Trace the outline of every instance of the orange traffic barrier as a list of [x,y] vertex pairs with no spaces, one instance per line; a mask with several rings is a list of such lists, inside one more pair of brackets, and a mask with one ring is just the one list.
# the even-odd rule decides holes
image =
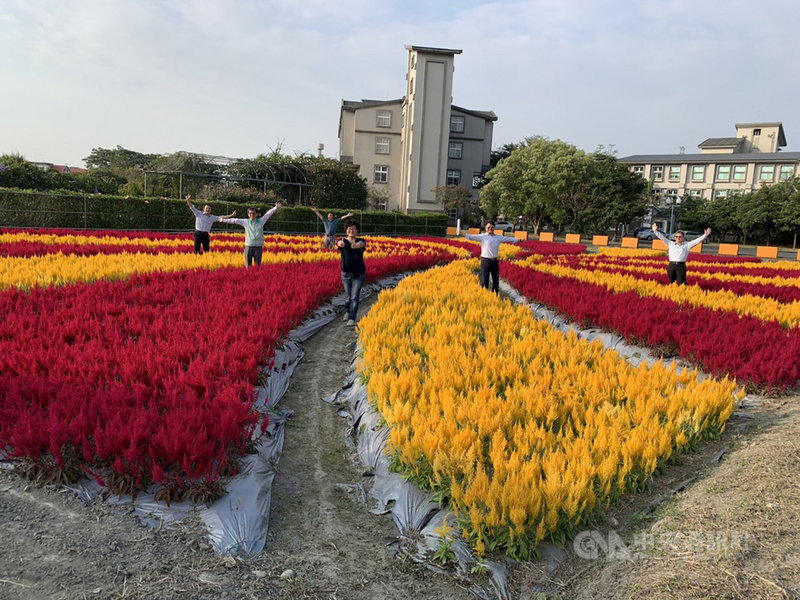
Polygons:
[[607,246],[609,241],[609,236],[605,235],[594,235],[592,239],[592,245],[597,246]]
[[776,259],[778,255],[778,247],[764,246],[758,246],[756,252],[756,256],[760,258],[771,258]]
[[664,242],[657,238],[652,239],[652,249],[655,250],[667,250],[667,246]]
[[554,233],[552,232],[541,232],[539,235],[539,241],[548,242],[554,242]]
[[639,238],[633,237],[623,237],[621,241],[621,248],[638,248]]
[[525,241],[529,239],[528,232],[526,231],[518,231],[514,232],[514,237],[519,240]]
[[581,238],[580,234],[566,234],[565,238],[565,242],[571,244],[580,244],[581,242]]
[[448,236],[456,236],[457,234],[457,228],[455,227],[447,227],[446,234]]
[[473,235],[477,235],[481,233],[481,230],[478,228],[469,228],[468,231],[468,233]]
[[733,256],[737,256],[739,251],[739,244],[728,244],[720,243],[718,250],[718,254],[721,255]]
[[700,243],[693,247],[688,251],[691,253],[702,253],[703,243]]

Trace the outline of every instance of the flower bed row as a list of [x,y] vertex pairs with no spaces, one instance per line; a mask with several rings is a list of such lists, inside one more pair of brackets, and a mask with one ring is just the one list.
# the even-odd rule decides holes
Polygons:
[[598,343],[587,343],[534,319],[529,309],[512,305],[478,286],[475,274],[476,261],[460,262],[406,278],[395,290],[384,292],[359,326],[363,351],[358,368],[367,381],[368,394],[390,429],[388,445],[393,467],[435,493],[455,511],[463,534],[481,555],[487,550],[501,550],[523,559],[546,537],[562,540],[603,506],[627,490],[638,489],[674,451],[689,447],[700,437],[720,432],[733,409],[735,383],[726,379],[700,381],[697,373],[658,365],[634,367]]
[[[640,343],[666,354],[677,354],[699,365],[705,371],[719,375],[728,373],[752,385],[773,390],[784,390],[795,386],[800,376],[800,328],[785,329],[776,321],[766,321],[750,315],[698,306],[693,307],[665,298],[641,295],[637,288],[621,291],[601,281],[591,282],[560,274],[532,269],[529,264],[503,264],[503,273],[511,285],[531,300],[548,306],[585,326],[600,326],[617,332],[635,343]],[[669,289],[682,290],[674,286],[661,286]]]
[[[137,273],[147,273],[157,271],[170,272],[191,269],[214,269],[229,266],[240,266],[243,261],[241,252],[243,237],[238,238],[236,251],[217,251],[200,256],[188,252],[175,252],[174,248],[145,254],[128,246],[118,246],[110,253],[83,255],[77,252],[67,254],[46,252],[40,255],[27,257],[7,257],[0,260],[0,290],[11,288],[26,289],[101,279],[122,279]],[[368,260],[394,256],[407,261],[409,270],[416,269],[415,264],[434,264],[459,256],[467,256],[469,252],[432,241],[414,241],[375,237],[369,239]],[[322,249],[319,239],[305,236],[269,236],[264,249],[263,264],[279,264],[290,262],[338,261],[339,254]],[[75,248],[96,248],[92,243],[85,244],[72,244]]]
[[[720,257],[690,254],[687,262],[693,274],[713,275],[718,277],[733,276],[748,280],[752,277],[756,280],[765,279],[787,279],[793,281],[800,277],[800,269],[797,262],[791,261],[776,261],[764,262],[760,259],[755,257]],[[644,257],[636,255],[584,255],[584,260],[601,264],[607,264],[631,267],[645,267],[658,268],[664,266],[668,260],[664,252],[660,252],[658,256]]]
[[728,286],[735,289],[723,289],[716,291],[705,290],[696,285],[678,286],[664,285],[655,280],[647,281],[642,278],[619,273],[599,272],[584,268],[577,268],[532,257],[519,263],[527,268],[565,278],[575,279],[592,284],[601,284],[617,292],[634,291],[641,296],[650,296],[667,300],[679,305],[686,305],[690,307],[702,307],[744,315],[754,316],[763,321],[774,321],[789,329],[800,325],[800,302],[794,301],[783,303],[773,298],[742,294],[748,287],[746,283],[738,286],[732,281]]
[[[689,281],[695,288],[710,292],[723,291],[732,292],[738,296],[758,296],[775,300],[781,303],[790,303],[800,300],[800,278],[788,275],[768,277],[753,275],[734,274],[710,268],[697,269],[690,265]],[[653,264],[637,264],[632,262],[597,260],[593,257],[568,257],[573,260],[558,260],[555,264],[588,272],[618,274],[644,281],[652,281],[664,285],[669,283],[666,268],[666,260]]]

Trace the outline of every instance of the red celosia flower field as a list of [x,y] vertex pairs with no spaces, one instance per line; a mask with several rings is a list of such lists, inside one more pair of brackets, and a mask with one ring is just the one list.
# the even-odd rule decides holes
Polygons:
[[[342,289],[337,253],[322,250],[319,236],[268,236],[262,266],[243,269],[243,234],[212,234],[212,253],[194,257],[191,235],[137,233],[0,230],[0,447],[7,456],[19,458],[30,476],[64,482],[92,475],[116,493],[135,493],[153,482],[161,485],[161,499],[210,499],[222,493],[224,478],[236,472],[240,458],[267,423],[251,404],[259,376],[291,329]],[[679,354],[716,376],[728,374],[762,389],[781,390],[795,386],[800,375],[800,270],[796,264],[692,255],[688,287],[667,286],[664,257],[587,255],[584,246],[528,241],[501,247],[501,275],[530,300],[546,305],[583,325],[601,326],[665,354]],[[368,240],[368,280],[479,255],[479,244],[458,240],[374,237]]]
[[[116,281],[76,272],[74,284],[6,290],[0,293],[0,446],[9,456],[21,458],[30,475],[56,481],[72,481],[86,474],[96,478],[116,492],[134,494],[152,482],[161,484],[165,499],[191,496],[199,488],[210,498],[222,492],[219,478],[236,473],[237,461],[266,420],[250,406],[261,367],[270,367],[274,352],[291,329],[342,288],[337,253],[321,252],[319,238],[283,238],[265,248],[264,265],[250,269],[228,266],[209,268],[204,256],[189,257],[197,262],[174,272],[140,272]],[[111,234],[111,244],[95,235],[59,235],[49,232],[19,240],[11,233],[0,248],[0,269],[7,259],[18,274],[27,267],[21,257],[39,258],[52,253],[65,271],[87,256],[124,254],[130,262],[144,261],[149,253],[192,253],[191,238],[182,236]],[[375,238],[366,257],[370,280],[451,260],[459,255],[441,244]],[[269,262],[273,246],[298,257],[298,261]],[[231,236],[236,245],[231,260],[241,263],[242,236]],[[212,250],[225,249],[224,236],[214,236]]]
[[796,318],[800,315],[800,269],[793,263],[759,263],[756,259],[734,260],[711,256],[692,256],[689,263],[689,286],[668,286],[665,257],[583,255],[542,257],[503,265],[503,273],[509,283],[530,299],[550,307],[585,326],[599,326],[616,332],[636,343],[651,347],[663,354],[677,354],[695,363],[706,372],[718,375],[730,374],[757,389],[782,390],[796,386],[800,376],[800,329]]

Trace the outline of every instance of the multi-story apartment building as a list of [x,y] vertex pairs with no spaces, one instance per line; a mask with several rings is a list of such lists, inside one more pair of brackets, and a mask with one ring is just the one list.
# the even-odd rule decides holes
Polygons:
[[434,188],[445,185],[463,185],[477,197],[484,173],[489,169],[493,124],[498,119],[493,112],[465,109],[452,104],[452,87],[455,55],[462,50],[411,46],[405,46],[409,53],[405,97],[394,100],[343,101],[340,112],[339,133],[339,155],[342,162],[353,164],[370,185],[385,192],[387,210],[399,210],[406,213],[443,210],[435,199]]
[[699,144],[700,154],[683,154],[633,155],[618,159],[623,163],[627,164],[631,170],[652,182],[652,194],[655,204],[678,203],[685,197],[701,197],[710,200],[744,194],[758,190],[761,186],[792,179],[800,174],[800,152],[780,152],[781,148],[787,145],[781,122],[747,123],[736,124],[736,137],[722,138],[709,138]]

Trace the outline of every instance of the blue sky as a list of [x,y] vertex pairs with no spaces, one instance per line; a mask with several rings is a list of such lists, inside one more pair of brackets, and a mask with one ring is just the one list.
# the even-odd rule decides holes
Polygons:
[[552,0],[486,1],[277,0],[0,0],[0,153],[18,153],[30,160],[82,166],[93,147],[123,147],[145,153],[170,153],[182,150],[234,157],[253,157],[280,147],[285,154],[314,153],[320,141],[327,157],[338,157],[338,123],[341,100],[394,99],[404,95],[407,44],[462,49],[455,59],[453,102],[461,107],[497,113],[493,147],[534,135],[564,140],[588,151],[609,145],[619,154],[695,152],[705,138],[735,136],[735,122],[782,121],[790,151],[800,151],[800,35],[800,2],[789,0],[762,2],[731,0]]

